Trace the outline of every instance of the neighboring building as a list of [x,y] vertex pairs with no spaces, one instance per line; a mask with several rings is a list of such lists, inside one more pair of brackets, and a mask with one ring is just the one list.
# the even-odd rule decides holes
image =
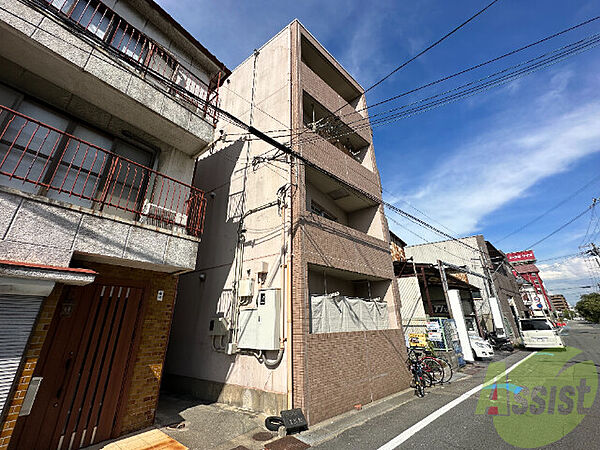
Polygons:
[[[521,302],[505,287],[511,285],[511,281],[504,278],[513,277],[510,273],[505,274],[501,269],[497,271],[498,265],[492,258],[490,251],[496,256],[500,254],[486,241],[482,235],[477,235],[458,239],[410,246],[404,248],[407,259],[412,257],[416,263],[438,264],[438,260],[444,267],[462,271],[466,274],[469,284],[477,288],[482,298],[474,298],[475,315],[479,321],[478,325],[482,332],[495,330],[500,333],[505,333],[513,340],[519,339],[515,310],[520,311],[525,309]],[[515,305],[514,309],[511,304]]]
[[516,252],[506,254],[508,260],[513,267],[513,273],[525,281],[520,287],[521,296],[524,304],[529,306],[533,315],[549,315],[553,308],[550,299],[539,274],[539,270],[535,264],[536,260],[534,253],[531,249],[526,251]]
[[390,248],[392,256],[392,260],[395,262],[406,261],[406,256],[404,250],[407,244],[400,238],[397,235],[390,231]]
[[554,310],[559,312],[570,309],[565,297],[561,294],[558,294],[554,295],[550,295],[550,301]]
[[528,309],[523,302],[517,277],[513,272],[510,262],[506,254],[492,245],[489,241],[485,241],[492,265],[491,269],[492,277],[502,306],[507,304],[516,324],[519,318],[523,318],[527,315]]
[[[381,199],[381,184],[375,160],[363,89],[298,21],[293,21],[234,70],[221,92],[222,107],[245,122],[287,143],[289,138],[271,130],[292,130],[291,147],[320,168],[313,168],[279,153],[270,144],[240,134],[241,129],[223,121],[217,125],[225,131],[224,140],[197,162],[195,186],[213,194],[195,273],[181,277],[167,360],[166,388],[189,392],[209,401],[221,401],[273,414],[292,407],[302,408],[310,425],[408,387],[409,379],[405,364],[406,352],[399,311],[400,304],[393,272],[388,229],[381,202],[365,197],[359,190]],[[358,121],[362,124],[355,132],[345,124]],[[331,121],[333,111],[340,117]]]
[[33,1],[3,1],[0,16],[0,382],[0,448],[79,448],[153,424],[179,274],[194,269],[203,226],[205,203],[204,192],[191,185],[195,158],[213,139],[218,81],[228,76],[228,70],[153,1],[41,0]]
[[[394,263],[402,305],[401,311],[403,328],[406,334],[429,332],[428,325],[434,322],[443,324],[449,319],[453,319],[457,328],[461,331],[459,338],[464,358],[469,361],[474,360],[470,347],[469,334],[484,337],[475,309],[474,299],[480,299],[481,295],[478,288],[468,283],[466,274],[453,270],[448,270],[435,264],[419,263],[414,264],[410,261],[406,263]],[[455,366],[457,362],[452,340],[452,331],[443,326],[439,332],[429,333],[429,337],[438,352],[448,352],[443,355],[453,360]]]

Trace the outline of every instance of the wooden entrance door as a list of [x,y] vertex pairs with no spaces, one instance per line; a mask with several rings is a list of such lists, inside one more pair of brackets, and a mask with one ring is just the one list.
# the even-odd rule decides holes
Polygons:
[[120,285],[95,284],[87,286],[67,288],[57,307],[34,374],[43,378],[30,414],[19,418],[9,446],[13,449],[76,449],[110,438],[116,423],[117,411],[123,395],[122,388],[128,364],[132,357],[133,344],[137,318],[140,314],[143,294],[143,289]]

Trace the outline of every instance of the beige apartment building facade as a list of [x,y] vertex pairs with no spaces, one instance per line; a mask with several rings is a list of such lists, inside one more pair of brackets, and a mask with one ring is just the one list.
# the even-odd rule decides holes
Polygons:
[[221,107],[236,117],[293,149],[303,160],[281,152],[225,120],[217,123],[218,141],[197,163],[194,186],[208,193],[208,214],[195,272],[181,276],[167,359],[166,386],[213,401],[222,401],[273,414],[294,407],[302,408],[311,425],[409,386],[409,377],[405,366],[406,350],[401,326],[400,303],[390,252],[389,234],[381,200],[381,190],[363,89],[299,22],[295,20],[237,67],[220,91]]

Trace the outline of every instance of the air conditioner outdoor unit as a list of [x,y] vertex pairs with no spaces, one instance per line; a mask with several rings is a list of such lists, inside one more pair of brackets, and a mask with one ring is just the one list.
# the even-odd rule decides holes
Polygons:
[[139,222],[172,230],[178,228],[178,227],[185,228],[187,223],[187,215],[169,209],[145,200],[142,209],[142,213]]

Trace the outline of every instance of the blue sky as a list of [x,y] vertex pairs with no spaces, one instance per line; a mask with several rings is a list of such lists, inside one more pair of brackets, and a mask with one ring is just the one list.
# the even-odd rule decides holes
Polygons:
[[[440,108],[374,129],[374,144],[386,200],[438,226],[442,223],[455,237],[480,233],[507,253],[524,249],[585,209],[600,192],[600,179],[551,214],[521,232],[497,243],[501,238],[559,202],[600,173],[600,48],[596,48],[512,83]],[[292,20],[297,17],[365,88],[484,6],[488,1],[465,0],[460,2],[421,0],[412,2],[382,1],[255,1],[159,0],[160,4],[232,70],[236,66]],[[370,104],[504,53],[600,14],[600,1],[501,0],[487,12],[368,94]],[[389,108],[441,92],[600,31],[600,21],[488,67],[390,104]],[[539,263],[547,287],[559,293],[559,287],[591,284],[582,258]],[[533,249],[540,260],[577,252],[591,218],[589,214]],[[391,213],[390,228],[411,244],[423,242],[407,229],[431,241],[443,239]],[[578,300],[579,290],[564,290],[571,302]]]

